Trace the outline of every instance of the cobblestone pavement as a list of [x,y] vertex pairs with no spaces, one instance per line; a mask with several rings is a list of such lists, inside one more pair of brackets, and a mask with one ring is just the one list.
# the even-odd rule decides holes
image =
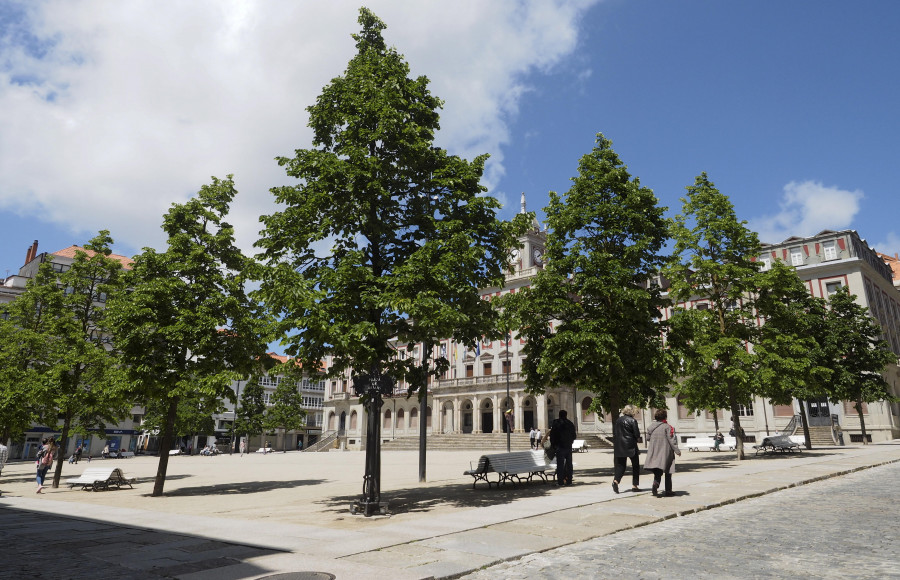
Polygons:
[[274,553],[274,551],[191,536],[41,514],[0,506],[0,549],[3,556],[0,565],[0,580],[158,580],[206,570],[221,569],[223,573],[231,566],[247,567],[243,560]]
[[900,578],[900,533],[897,526],[900,519],[900,504],[897,500],[897,483],[900,479],[900,464],[894,463],[740,502],[730,505],[664,521],[500,564],[463,577],[470,580],[525,579],[594,579],[753,578]]

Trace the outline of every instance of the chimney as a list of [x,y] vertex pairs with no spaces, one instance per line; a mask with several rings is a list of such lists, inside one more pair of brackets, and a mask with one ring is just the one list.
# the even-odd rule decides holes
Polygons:
[[25,264],[27,264],[32,260],[33,260],[37,253],[38,241],[39,240],[35,240],[32,245],[28,250],[26,256]]

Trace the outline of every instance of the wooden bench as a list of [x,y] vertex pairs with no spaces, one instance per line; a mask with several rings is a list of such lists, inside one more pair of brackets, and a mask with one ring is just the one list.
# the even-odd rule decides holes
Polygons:
[[772,453],[779,452],[783,453],[788,451],[792,452],[796,449],[802,452],[802,449],[799,443],[795,441],[790,437],[785,435],[765,437],[760,444],[752,446],[758,455],[761,451],[765,454],[770,452]]
[[[485,481],[490,487],[494,483],[498,485],[507,482],[519,483],[523,480],[531,481],[534,476],[538,476],[545,482],[549,482],[547,471],[555,471],[556,467],[555,463],[547,463],[543,451],[520,451],[516,452],[482,455],[476,468],[464,471],[464,475],[474,476],[473,489],[478,481]],[[487,477],[489,473],[497,473],[499,479],[495,482],[491,482]]]
[[572,448],[573,452],[587,452],[589,447],[584,440],[577,440],[577,439],[573,441]]
[[[696,437],[686,439],[683,444],[685,448],[691,451],[698,451],[702,450],[711,451],[715,449],[715,442],[714,437]],[[736,450],[736,437],[724,436],[724,442],[720,444],[719,449],[726,448],[730,450]]]
[[80,477],[67,480],[66,482],[72,489],[77,485],[81,485],[83,490],[89,490],[98,491],[102,489],[107,491],[114,484],[117,489],[127,484],[132,489],[135,478],[125,478],[120,468],[104,467],[98,467],[96,468],[89,468],[84,471]]

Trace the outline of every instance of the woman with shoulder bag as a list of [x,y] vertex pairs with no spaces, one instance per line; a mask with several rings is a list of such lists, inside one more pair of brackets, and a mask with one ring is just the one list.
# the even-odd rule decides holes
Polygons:
[[37,488],[36,493],[42,493],[44,486],[44,482],[47,472],[52,464],[56,448],[56,441],[52,438],[48,438],[45,444],[39,452],[36,463],[37,469]]

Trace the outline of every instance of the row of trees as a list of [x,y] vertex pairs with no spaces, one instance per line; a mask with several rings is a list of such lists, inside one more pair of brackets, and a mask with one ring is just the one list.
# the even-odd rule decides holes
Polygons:
[[[486,154],[468,162],[435,146],[441,101],[429,92],[427,77],[410,78],[408,64],[382,38],[383,22],[362,8],[356,55],[309,109],[314,146],[277,161],[298,184],[271,189],[279,210],[261,218],[260,253],[254,260],[240,252],[225,217],[236,193],[232,178],[214,179],[185,204],[174,204],[162,222],[169,241],[164,253],[145,248],[127,272],[110,255],[107,231],[88,243],[72,269],[59,275],[46,263],[0,324],[0,428],[5,436],[23,432],[31,422],[62,426],[63,434],[91,432],[127,413],[132,404],[143,405],[159,424],[162,450],[172,447],[180,417],[209,417],[232,392],[231,381],[257,376],[266,369],[266,344],[277,338],[302,369],[319,369],[327,355],[332,362],[326,376],[338,376],[348,369],[367,376],[407,382],[413,395],[450,366],[449,358],[431,353],[440,339],[451,338],[472,348],[480,337],[500,338],[511,328],[527,339],[525,377],[532,393],[565,385],[595,392],[595,410],[616,414],[625,403],[661,407],[672,389],[693,409],[737,409],[758,394],[777,402],[820,395],[866,403],[890,397],[879,372],[895,358],[877,338],[878,328],[848,295],[839,294],[827,305],[810,297],[791,270],[781,264],[762,274],[753,259],[760,254],[757,238],[736,217],[732,206],[703,173],[689,189],[680,214],[670,221],[652,191],[631,176],[604,135],[581,161],[570,191],[549,196],[546,265],[527,290],[490,303],[479,298],[479,288],[502,286],[517,240],[534,218],[523,214],[508,222],[497,219],[500,204],[480,185]],[[705,311],[676,308],[671,320],[661,321],[666,296],[651,280],[662,274],[671,284],[668,298],[681,302],[700,295],[711,303]],[[262,431],[253,401],[256,380],[249,380],[236,428],[243,433]],[[422,361],[394,357],[396,345],[424,344]],[[160,456],[153,496],[163,494],[168,453]],[[662,252],[674,240],[674,255]]]

